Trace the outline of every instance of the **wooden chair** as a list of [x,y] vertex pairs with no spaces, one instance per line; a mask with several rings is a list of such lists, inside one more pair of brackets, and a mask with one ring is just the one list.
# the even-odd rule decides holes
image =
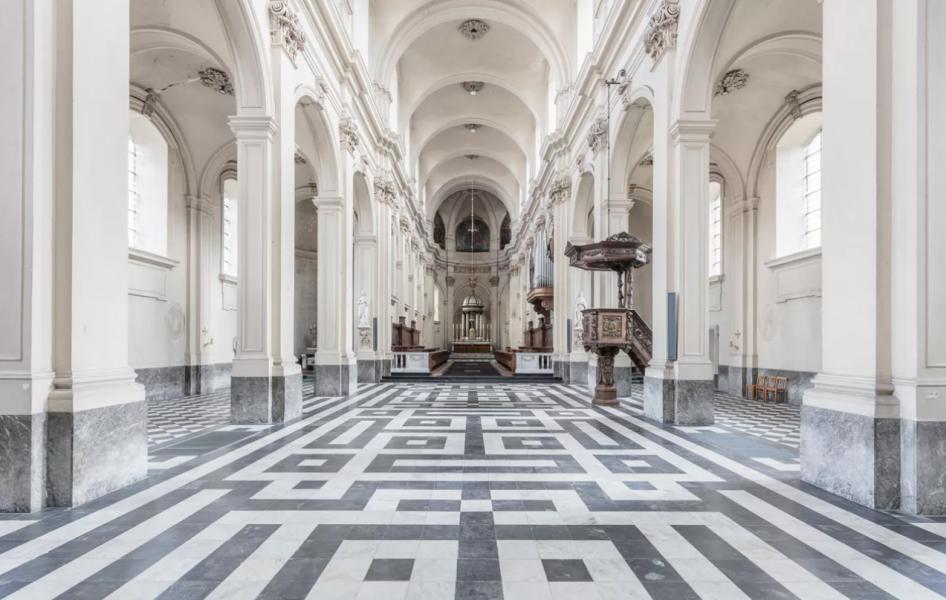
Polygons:
[[749,399],[758,400],[760,394],[764,394],[767,384],[767,376],[759,374],[755,384],[751,383],[747,384],[747,395]]
[[787,402],[787,377],[779,376],[773,376],[768,378],[769,380],[767,384],[763,389],[764,401],[768,402],[770,397],[774,403],[780,402],[779,398],[781,397],[781,402]]

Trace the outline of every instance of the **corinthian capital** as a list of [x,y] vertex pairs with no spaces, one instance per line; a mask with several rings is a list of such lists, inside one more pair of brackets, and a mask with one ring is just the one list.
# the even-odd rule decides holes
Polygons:
[[270,22],[272,43],[283,47],[293,62],[299,53],[303,51],[306,43],[306,38],[298,16],[286,0],[270,0],[269,5]]

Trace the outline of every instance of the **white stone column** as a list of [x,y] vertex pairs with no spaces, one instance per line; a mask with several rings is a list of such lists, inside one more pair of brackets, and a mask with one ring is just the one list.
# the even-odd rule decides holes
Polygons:
[[[713,423],[713,372],[708,345],[708,212],[710,137],[716,122],[699,120],[679,120],[670,127],[671,145],[669,149],[655,141],[653,282],[654,286],[654,355],[645,377],[644,404],[645,416],[662,422],[692,425]],[[667,292],[676,293],[677,355],[675,361],[668,362],[666,342],[658,345],[655,340],[668,337],[667,322],[675,317],[667,313]],[[655,106],[655,131],[666,114]],[[659,176],[668,185],[664,188],[658,186]]]
[[318,254],[319,258],[318,279],[318,348],[315,359],[316,394],[332,396],[352,395],[357,392],[357,368],[352,346],[353,314],[352,281],[352,216],[350,198],[334,197],[319,197],[316,202],[318,210]]
[[296,126],[295,122],[296,106],[296,68],[292,60],[280,43],[270,49],[272,82],[277,113],[276,117],[277,129],[274,135],[271,184],[273,188],[272,223],[272,309],[271,313],[273,370],[272,375],[272,421],[281,422],[297,419],[302,416],[302,372],[294,354],[295,318],[295,216],[296,201],[295,178]]
[[207,392],[203,383],[203,371],[207,358],[203,351],[206,338],[204,331],[210,325],[210,306],[211,280],[213,276],[210,247],[212,242],[215,211],[211,202],[204,197],[188,196],[185,199],[187,207],[187,313],[190,317],[187,321],[187,346],[185,354],[186,370],[186,384],[188,393],[193,395]]
[[729,291],[728,301],[732,334],[730,340],[721,340],[721,345],[728,347],[729,359],[729,374],[720,384],[724,391],[739,396],[745,393],[746,385],[754,382],[754,376],[758,364],[756,350],[756,289],[758,198],[726,198],[733,203],[728,209],[728,223],[725,229],[727,236],[724,244],[726,260],[726,281]]
[[[900,412],[891,381],[891,307],[890,303],[891,211],[890,131],[893,124],[890,109],[892,67],[889,52],[892,0],[827,0],[824,4],[823,84],[824,96],[823,136],[822,275],[823,280],[822,321],[822,369],[803,398],[801,429],[801,477],[805,481],[862,504],[877,508],[895,508],[899,503]],[[915,233],[898,243],[916,243]],[[903,44],[916,44],[913,35]]]
[[52,384],[53,167],[54,87],[55,75],[53,2],[49,0],[16,0],[6,5],[0,28],[0,50],[5,59],[0,63],[0,74],[6,83],[0,97],[0,126],[5,135],[0,154],[0,234],[0,319],[0,440],[0,512],[32,512],[44,507],[46,400]]
[[[892,182],[891,313],[892,381],[900,404],[901,428],[901,511],[917,514],[946,514],[946,450],[942,444],[946,436],[946,261],[946,242],[941,229],[946,220],[946,171],[941,167],[946,161],[946,120],[941,109],[946,101],[946,24],[946,7],[941,2],[913,1],[893,3],[892,87],[890,114],[896,115],[896,126],[892,128]],[[917,95],[898,92],[917,89]]]
[[237,117],[229,119],[237,141],[239,198],[238,241],[238,324],[237,349],[232,368],[231,385],[231,419],[238,423],[270,423],[273,419],[273,287],[273,197],[274,187],[272,181],[274,135],[277,128],[275,120],[269,117]]
[[[55,44],[47,46],[43,52],[57,51],[56,93],[49,89],[56,101],[55,133],[56,153],[55,216],[54,349],[55,388],[48,396],[46,488],[48,506],[75,506],[146,477],[147,446],[145,394],[128,363],[128,186],[127,177],[129,45],[129,8],[127,3],[57,3]],[[35,11],[51,8],[45,1],[35,4]],[[49,13],[42,16],[43,27],[53,19]],[[50,134],[52,130],[44,126],[40,131]]]

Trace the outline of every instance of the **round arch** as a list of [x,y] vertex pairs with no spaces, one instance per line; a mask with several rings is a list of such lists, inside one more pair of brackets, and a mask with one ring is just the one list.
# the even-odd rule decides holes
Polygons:
[[520,31],[533,43],[546,58],[558,81],[563,82],[571,80],[572,71],[564,48],[551,31],[533,14],[519,6],[497,0],[479,0],[473,3],[466,0],[431,0],[412,11],[395,29],[395,33],[388,42],[375,72],[375,78],[389,88],[396,71],[396,66],[401,57],[416,39],[435,26],[451,21],[469,18],[478,18],[497,21]]

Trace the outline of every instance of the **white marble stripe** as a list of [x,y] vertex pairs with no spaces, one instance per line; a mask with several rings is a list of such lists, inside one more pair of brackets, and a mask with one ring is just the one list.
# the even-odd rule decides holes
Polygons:
[[917,522],[912,524],[926,530],[939,536],[946,538],[946,522],[933,522],[925,523],[921,522]]
[[187,462],[196,457],[193,455],[178,455],[166,459],[166,460],[160,462],[148,461],[147,466],[148,470],[166,470]]
[[589,437],[596,443],[603,446],[615,446],[620,445],[615,440],[600,431],[587,422],[582,420],[580,420],[573,423],[575,427]]
[[705,598],[725,598],[729,600],[749,599],[749,597],[709,560],[694,547],[678,532],[667,524],[653,521],[637,525],[641,532],[646,535],[648,540],[681,577],[696,593]]
[[444,467],[524,467],[547,468],[555,468],[558,464],[553,460],[534,460],[526,459],[522,460],[508,459],[485,460],[473,459],[441,459],[433,458],[429,459],[417,458],[415,459],[395,459],[393,466],[398,467],[431,467],[435,466]]
[[[106,508],[99,510],[0,554],[0,574],[5,573],[56,548],[61,545],[131,511],[203,477],[276,441],[287,437],[304,428],[321,416],[317,414],[305,418],[203,464],[198,465],[180,474],[121,500]],[[349,418],[344,413],[313,432],[321,436]],[[364,397],[360,394],[337,406],[335,410],[354,405]],[[392,395],[398,390],[390,386],[381,396]]]
[[792,516],[748,492],[739,490],[735,491],[723,490],[719,492],[736,502],[743,508],[785,531],[797,539],[813,548],[882,590],[897,597],[928,598],[940,597],[927,588],[859,551]]
[[296,551],[305,539],[311,534],[315,527],[315,523],[304,525],[294,523],[290,525],[283,525],[269,537],[248,557],[217,587],[207,596],[207,600],[233,600],[245,598],[249,600],[257,597]]
[[766,542],[753,534],[724,515],[718,514],[720,524],[710,526],[711,530],[771,577],[791,592],[801,598],[815,597],[821,600],[843,600],[848,598]]
[[[630,421],[636,426],[691,452],[771,491],[794,501],[819,514],[851,528],[863,535],[906,555],[946,575],[946,555],[910,538],[849,512],[842,508],[784,483],[748,465],[726,457],[710,449],[690,441],[675,433],[664,430],[616,409],[606,408],[605,411]],[[631,431],[612,421],[612,426],[619,431]]]
[[137,576],[116,590],[106,598],[110,600],[138,600],[146,595],[142,591],[147,589],[147,595],[154,597],[159,595],[241,530],[243,523],[222,523],[216,522],[207,527],[163,557]]
[[11,520],[7,521],[0,521],[0,537],[4,536],[37,522],[36,520]]
[[54,597],[65,592],[91,575],[123,556],[136,549],[174,525],[227,494],[230,490],[218,489],[200,491],[156,515],[112,538],[98,547],[75,559],[11,594],[8,598],[15,600],[21,599],[26,600],[39,598]]
[[344,432],[331,441],[330,444],[335,445],[344,445],[351,444],[358,436],[362,434],[373,425],[374,425],[376,421],[370,420],[361,420],[352,425]]

